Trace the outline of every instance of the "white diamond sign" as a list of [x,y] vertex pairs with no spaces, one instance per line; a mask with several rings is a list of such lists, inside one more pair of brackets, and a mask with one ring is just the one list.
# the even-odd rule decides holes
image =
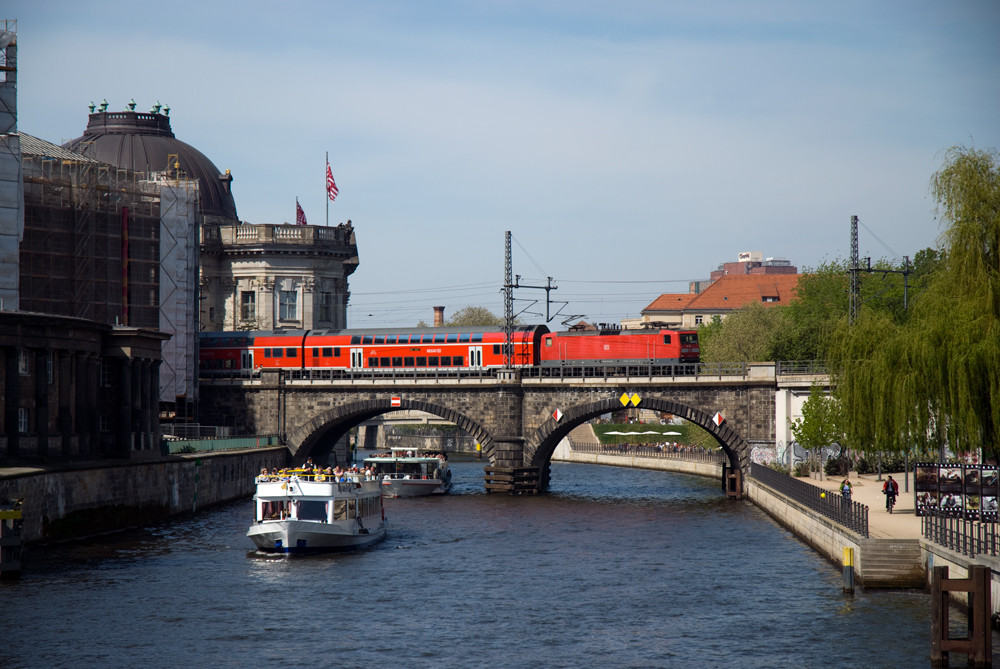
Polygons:
[[552,417],[555,419],[556,423],[560,421],[563,414],[559,409],[556,409],[552,414]]
[[713,422],[718,426],[721,426],[721,423],[725,420],[721,412],[717,412],[712,418]]

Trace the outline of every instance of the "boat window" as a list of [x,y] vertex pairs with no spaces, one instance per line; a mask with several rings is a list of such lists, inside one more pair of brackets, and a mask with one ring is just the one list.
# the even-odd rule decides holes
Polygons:
[[441,359],[441,366],[445,367],[449,367],[452,365],[452,361],[450,356],[442,356]]
[[435,367],[439,366],[439,357],[437,356],[430,356],[428,359],[428,366]]
[[419,367],[426,367],[427,365],[427,358],[424,356],[417,356],[416,361],[416,366]]
[[663,336],[663,343],[666,344],[671,344],[672,342],[672,335],[668,334],[664,335]]
[[326,503],[322,501],[315,501],[301,500],[297,502],[297,519],[303,520],[325,521],[327,517]]
[[288,516],[288,510],[284,501],[264,501],[261,506],[262,518],[259,520],[277,520],[282,519]]
[[[332,357],[333,353],[333,349],[330,347],[324,347],[322,350],[322,356],[325,357]],[[338,348],[338,352],[339,354],[339,350]]]
[[453,366],[459,367],[463,366],[463,357],[461,356],[453,356],[452,358],[452,362]]
[[348,499],[348,518],[352,518],[357,517],[357,510],[356,501],[358,500],[352,499]]
[[286,357],[291,358],[296,358],[297,356],[297,349],[289,347],[285,349],[285,353]]
[[393,357],[391,362],[391,366],[395,367],[399,367],[403,366],[402,359],[403,361],[402,357]]
[[346,504],[347,500],[343,499],[334,500],[334,520],[347,520],[347,508]]
[[413,367],[414,365],[414,357],[410,356],[406,356],[408,357],[404,357],[404,366],[407,367]]
[[352,335],[350,343],[352,345],[357,345],[361,343],[361,336],[359,335]]
[[379,359],[380,365],[378,366],[383,367],[389,367],[390,365],[390,358],[388,357],[382,357]]

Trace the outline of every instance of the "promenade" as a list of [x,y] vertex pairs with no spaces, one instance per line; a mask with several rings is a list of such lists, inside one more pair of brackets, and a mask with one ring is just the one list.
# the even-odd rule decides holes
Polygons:
[[[921,539],[921,519],[915,515],[914,506],[913,477],[911,472],[907,493],[903,472],[894,473],[883,473],[881,481],[877,480],[877,474],[859,475],[853,472],[849,478],[852,484],[852,500],[869,506],[869,534],[871,538],[894,539]],[[885,510],[885,497],[882,492],[882,484],[890,474],[899,486],[899,493],[892,515]],[[828,494],[839,495],[839,489],[844,477],[828,477],[824,480],[805,479],[801,480],[828,491]]]

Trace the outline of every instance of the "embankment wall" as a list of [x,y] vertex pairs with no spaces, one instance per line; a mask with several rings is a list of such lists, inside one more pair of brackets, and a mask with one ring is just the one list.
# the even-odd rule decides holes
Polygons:
[[65,470],[39,470],[0,476],[0,499],[23,499],[23,542],[28,543],[46,542],[85,537],[160,521],[179,515],[192,513],[199,509],[247,497],[253,494],[255,477],[262,467],[280,467],[286,464],[288,451],[282,447],[185,455],[156,461],[108,463]]

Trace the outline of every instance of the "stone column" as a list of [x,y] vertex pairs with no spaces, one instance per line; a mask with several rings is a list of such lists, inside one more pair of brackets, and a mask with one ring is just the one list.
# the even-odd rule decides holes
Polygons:
[[37,450],[39,457],[47,457],[49,453],[49,401],[48,366],[51,353],[51,349],[35,349],[36,353],[34,357],[35,371],[35,421],[34,431],[37,436]]
[[19,457],[19,435],[18,407],[19,399],[19,351],[13,347],[8,347],[3,350],[5,364],[4,369],[5,401],[4,406],[7,441],[7,456],[13,458]]

